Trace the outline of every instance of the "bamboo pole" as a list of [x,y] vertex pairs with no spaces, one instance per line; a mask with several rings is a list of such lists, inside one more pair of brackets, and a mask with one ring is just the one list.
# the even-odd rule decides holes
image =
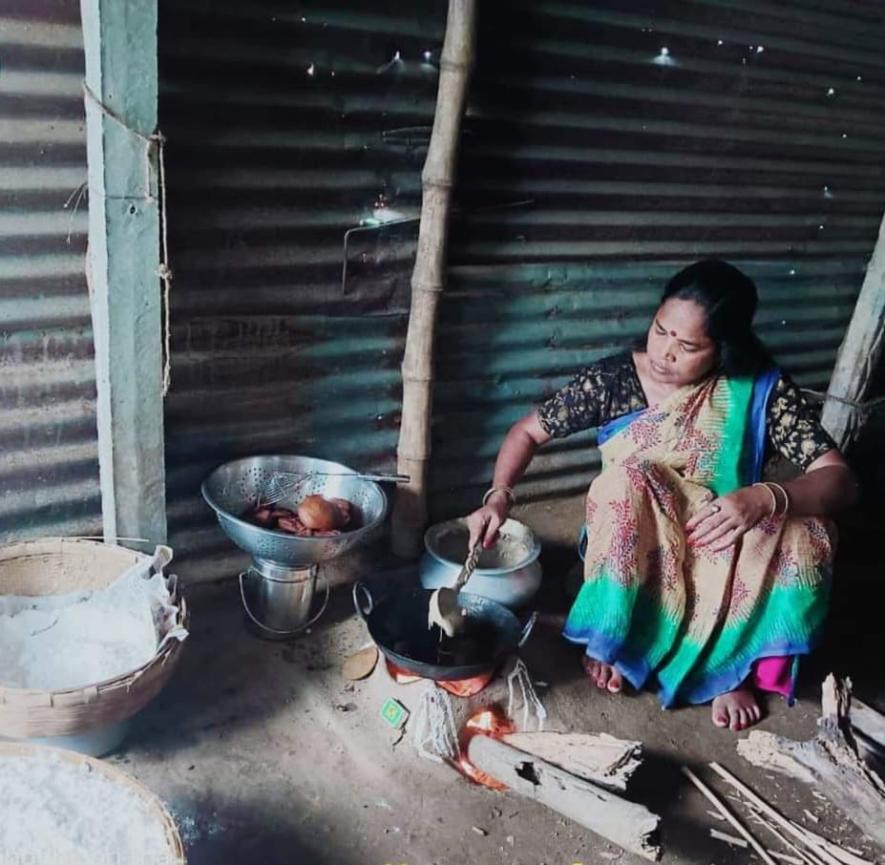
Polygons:
[[395,555],[412,558],[420,553],[422,536],[427,518],[427,473],[430,450],[430,429],[434,375],[434,340],[439,301],[445,285],[447,235],[461,124],[475,51],[476,0],[449,0],[446,30],[440,65],[440,74],[434,123],[422,176],[423,195],[417,252],[411,283],[411,308],[402,370],[403,382],[403,408],[398,451],[398,472],[411,476],[411,482],[398,486],[392,519],[392,545]]
[[857,437],[867,417],[857,404],[862,402],[874,373],[883,345],[883,330],[885,326],[885,216],[879,234],[849,326],[840,348],[828,390],[821,421],[841,450],[849,447]]

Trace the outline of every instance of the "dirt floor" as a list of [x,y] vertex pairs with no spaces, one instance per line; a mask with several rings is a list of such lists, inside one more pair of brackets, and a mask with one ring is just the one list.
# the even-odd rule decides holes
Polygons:
[[[403,865],[517,863],[530,865],[642,861],[548,810],[513,793],[498,793],[473,785],[448,766],[418,757],[407,728],[402,740],[379,716],[386,696],[398,698],[415,715],[426,683],[396,686],[378,669],[368,680],[348,684],[338,668],[345,657],[368,641],[364,624],[354,616],[348,590],[338,589],[322,623],[297,640],[284,644],[261,641],[244,629],[235,582],[194,587],[189,593],[193,613],[192,633],[172,683],[140,718],[124,749],[109,759],[142,780],[168,803],[186,841],[189,865]],[[708,706],[663,712],[650,694],[611,696],[590,688],[580,672],[579,651],[559,638],[559,625],[569,602],[560,579],[574,559],[571,541],[580,522],[580,502],[564,506],[538,505],[521,515],[545,538],[545,585],[538,603],[543,615],[522,653],[549,714],[545,730],[603,732],[644,742],[645,763],[633,780],[629,796],[662,816],[663,862],[715,865],[749,861],[749,853],[709,838],[709,828],[731,831],[709,813],[710,806],[678,772],[683,763],[693,767],[725,797],[729,792],[704,765],[718,759],[789,816],[828,837],[875,855],[844,816],[804,785],[755,770],[735,753],[736,734],[712,727]],[[858,644],[848,645],[837,628],[835,640],[804,668],[799,703],[790,709],[779,699],[769,699],[763,729],[803,739],[814,735],[820,675],[831,662],[848,663]],[[475,705],[507,697],[500,679],[467,706],[457,700],[461,718]],[[883,709],[878,671],[857,688],[865,699]]]

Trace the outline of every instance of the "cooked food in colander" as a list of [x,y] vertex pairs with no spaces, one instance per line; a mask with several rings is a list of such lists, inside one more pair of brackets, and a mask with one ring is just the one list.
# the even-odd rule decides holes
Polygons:
[[253,505],[241,517],[263,528],[308,537],[323,537],[336,536],[349,528],[354,528],[354,507],[350,501],[339,498],[327,499],[319,495],[310,495],[300,502],[295,510],[274,505]]
[[343,508],[339,508],[335,502],[328,500],[320,495],[309,495],[299,503],[297,510],[298,519],[308,528],[315,530],[330,530],[342,528],[349,516]]

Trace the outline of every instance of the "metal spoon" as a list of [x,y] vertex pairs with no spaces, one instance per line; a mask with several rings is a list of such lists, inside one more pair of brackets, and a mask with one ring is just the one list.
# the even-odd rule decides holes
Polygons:
[[302,486],[315,477],[349,477],[378,482],[409,483],[411,479],[409,475],[399,474],[386,474],[355,472],[338,472],[308,471],[306,472],[276,472],[267,482],[259,494],[257,503],[260,507],[276,504],[290,496]]
[[436,589],[432,594],[429,600],[428,615],[428,629],[436,625],[450,638],[463,629],[466,617],[458,603],[458,593],[471,577],[477,565],[482,549],[481,539],[472,548],[453,586]]

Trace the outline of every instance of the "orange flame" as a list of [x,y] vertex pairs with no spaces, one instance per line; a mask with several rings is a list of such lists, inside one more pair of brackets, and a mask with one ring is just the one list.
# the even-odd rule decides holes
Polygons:
[[469,718],[465,724],[465,728],[486,733],[496,738],[501,738],[506,735],[515,732],[515,728],[512,722],[506,716],[501,708],[495,705],[480,710]]
[[445,690],[455,696],[462,697],[467,697],[475,695],[484,689],[491,680],[493,676],[493,672],[489,672],[469,679],[453,681],[438,681],[437,684]]
[[[483,690],[491,680],[494,671],[471,678],[462,680],[438,680],[436,684],[454,696],[463,697],[473,696]],[[387,669],[390,675],[397,684],[408,684],[422,680],[422,677],[415,675],[404,670],[386,658]]]
[[482,708],[466,721],[459,738],[460,756],[456,766],[464,775],[478,784],[497,790],[506,790],[506,785],[474,766],[467,758],[468,744],[474,735],[487,735],[499,739],[515,731],[514,725],[498,705]]
[[[460,755],[453,765],[464,775],[476,783],[497,790],[505,790],[506,786],[491,776],[475,767],[467,758],[467,747],[470,740],[474,735],[489,735],[495,738],[500,738],[515,731],[515,727],[500,707],[495,705],[480,709],[467,720],[459,736],[459,745]],[[448,681],[437,681],[436,684],[454,696],[467,697],[477,694],[486,687],[494,675],[493,671],[466,680]],[[422,679],[406,671],[385,658],[390,676],[399,684],[408,684]]]

